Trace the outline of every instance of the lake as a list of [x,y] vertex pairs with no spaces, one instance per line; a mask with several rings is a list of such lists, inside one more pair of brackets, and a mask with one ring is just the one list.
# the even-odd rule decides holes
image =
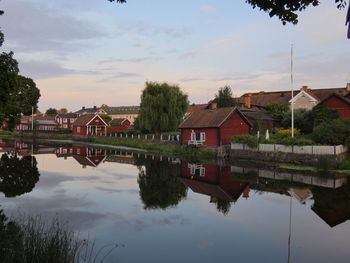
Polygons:
[[26,163],[16,166],[18,178],[8,178],[4,171],[0,169],[0,204],[6,215],[15,217],[19,214],[38,215],[48,219],[57,216],[63,221],[67,221],[80,236],[95,240],[95,247],[102,248],[114,244],[119,244],[104,260],[104,262],[297,262],[350,262],[350,190],[347,177],[337,177],[305,171],[294,172],[255,166],[250,162],[239,162],[230,164],[196,163],[173,158],[133,153],[120,150],[88,147],[83,145],[34,145],[10,141],[0,141],[0,155],[17,152],[19,159],[25,158]]

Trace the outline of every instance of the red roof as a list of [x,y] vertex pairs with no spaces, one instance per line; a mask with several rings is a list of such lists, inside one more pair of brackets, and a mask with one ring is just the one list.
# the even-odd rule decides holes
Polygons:
[[195,104],[189,105],[188,109],[187,110],[188,113],[190,113],[194,111],[203,110],[208,108],[209,106],[208,102],[207,104]]
[[[247,93],[236,99],[241,103],[245,103],[245,98],[243,97],[250,96],[251,104],[260,105],[264,106],[269,104],[273,102],[281,104],[284,103],[288,103],[291,99],[291,93],[290,89],[285,91],[280,91],[264,92],[264,91],[253,93]],[[303,90],[316,99],[320,100],[324,99],[333,93],[343,96],[347,95],[349,91],[347,88],[340,88],[318,89],[310,89],[308,88]],[[294,97],[301,91],[294,91]]]
[[221,108],[195,111],[189,114],[189,116],[180,124],[179,129],[192,128],[205,128],[220,127],[236,110],[240,114],[242,118],[246,121],[249,126],[251,126],[250,122],[246,118],[236,107],[227,107],[225,108]]
[[87,126],[89,122],[90,122],[96,117],[100,118],[106,126],[108,126],[99,115],[89,114],[85,114],[87,115],[82,115],[76,119],[74,123],[73,122],[73,126]]

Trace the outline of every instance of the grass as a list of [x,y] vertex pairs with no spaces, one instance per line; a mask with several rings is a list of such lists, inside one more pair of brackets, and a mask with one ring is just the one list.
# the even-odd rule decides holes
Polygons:
[[94,247],[94,242],[80,238],[78,234],[70,229],[68,223],[63,223],[56,217],[50,221],[44,220],[39,216],[29,217],[23,216],[9,220],[4,214],[0,209],[0,262],[4,263],[31,262],[44,263],[48,262],[53,263],[81,263],[79,262],[90,263],[101,262],[114,250],[118,247],[118,243],[105,246],[96,251]]
[[114,138],[106,138],[100,137],[102,138],[97,138],[93,141],[99,144],[120,146],[131,147],[133,148],[144,149],[148,151],[166,155],[178,156],[186,159],[199,160],[212,160],[215,156],[214,152],[210,149],[206,148],[199,148],[183,146],[176,145],[172,144],[158,143],[147,143],[142,141],[134,140],[118,140]]

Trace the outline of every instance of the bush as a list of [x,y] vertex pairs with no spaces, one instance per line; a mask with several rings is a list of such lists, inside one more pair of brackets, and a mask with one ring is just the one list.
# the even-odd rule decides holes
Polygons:
[[350,119],[344,119],[340,118],[342,119],[336,119],[329,122],[324,122],[314,128],[314,130],[312,136],[315,141],[322,144],[333,145],[350,145]]
[[350,158],[348,158],[344,160],[339,164],[339,168],[343,170],[350,170]]
[[232,136],[231,142],[234,143],[240,143],[245,144],[252,148],[256,148],[258,145],[258,138],[256,136],[252,135],[237,135],[233,137]]

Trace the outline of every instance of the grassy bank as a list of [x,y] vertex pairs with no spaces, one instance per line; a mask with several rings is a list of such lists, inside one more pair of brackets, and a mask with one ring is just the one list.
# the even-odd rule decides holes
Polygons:
[[95,143],[106,145],[122,146],[135,148],[147,150],[147,151],[157,153],[164,155],[168,155],[182,157],[186,159],[199,160],[203,161],[208,160],[215,158],[215,153],[211,149],[205,148],[199,148],[183,146],[171,144],[161,143],[149,143],[141,141],[135,140],[117,140],[114,138],[106,138],[100,137],[102,138],[96,138],[92,141]]

